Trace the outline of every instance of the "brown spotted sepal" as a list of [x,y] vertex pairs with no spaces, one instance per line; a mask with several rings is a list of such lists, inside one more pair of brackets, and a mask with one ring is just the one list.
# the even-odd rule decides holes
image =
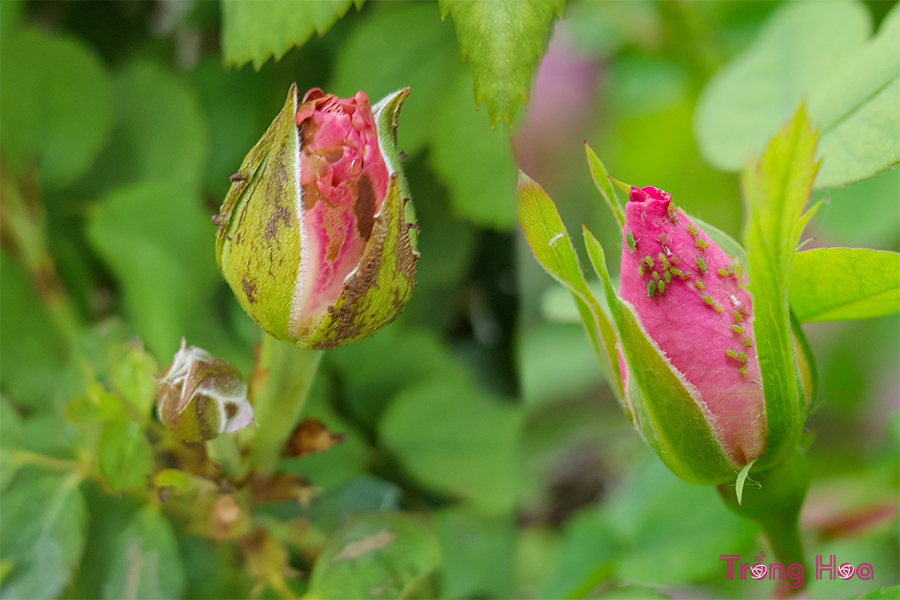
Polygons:
[[175,355],[172,363],[157,379],[157,410],[160,419],[165,426],[172,430],[184,441],[197,442],[211,439],[223,433],[231,433],[247,426],[253,421],[253,409],[247,399],[247,386],[237,369],[227,362],[212,356],[202,348],[190,347],[182,339],[182,346]]
[[284,108],[244,161],[215,220],[218,227],[216,260],[241,305],[255,322],[274,337],[312,348],[331,348],[367,338],[399,315],[412,294],[417,255],[415,219],[396,144],[396,131],[400,109],[410,89],[399,90],[372,107],[363,91],[345,100],[313,88],[301,100],[295,85],[291,87]]

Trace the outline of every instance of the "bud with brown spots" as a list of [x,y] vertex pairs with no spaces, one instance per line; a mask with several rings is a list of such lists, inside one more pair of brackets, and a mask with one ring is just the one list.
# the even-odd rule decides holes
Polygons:
[[331,348],[366,338],[396,318],[411,297],[417,256],[415,220],[396,145],[396,131],[400,109],[410,90],[406,88],[390,95],[372,107],[363,91],[345,100],[313,88],[301,98],[293,85],[283,109],[244,161],[215,220],[218,226],[217,255],[219,267],[246,312],[265,330],[276,338],[312,348]]

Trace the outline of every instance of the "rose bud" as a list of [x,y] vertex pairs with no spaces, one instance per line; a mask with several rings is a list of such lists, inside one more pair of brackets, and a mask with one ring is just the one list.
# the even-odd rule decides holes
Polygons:
[[184,441],[197,442],[214,438],[220,434],[233,432],[248,426],[253,420],[253,410],[247,399],[247,386],[237,369],[227,362],[213,357],[206,351],[197,347],[188,347],[183,339],[181,349],[175,354],[172,364],[158,377],[157,400],[157,410],[161,421]]
[[396,318],[408,302],[414,286],[416,229],[414,215],[396,144],[399,111],[410,89],[400,90],[371,107],[365,92],[345,100],[313,88],[301,99],[293,84],[282,111],[246,157],[216,218],[218,266],[244,309],[265,331],[277,338],[313,348],[330,348],[367,338]]
[[752,325],[752,301],[740,263],[727,256],[724,251],[672,204],[670,195],[653,187],[632,188],[625,209],[625,234],[621,263],[620,297],[632,306],[646,332],[693,391],[712,431],[730,462],[737,468],[763,455],[766,445],[765,402]]
[[[782,459],[778,454],[767,455],[768,449],[783,447],[786,440],[800,438],[804,420],[793,422],[782,411],[792,410],[788,402],[766,403],[753,326],[753,302],[740,259],[727,254],[714,239],[672,204],[670,194],[652,187],[631,188],[625,209],[619,297],[607,284],[607,296],[619,325],[619,363],[625,395],[623,401],[640,432],[674,473],[692,483],[719,484],[734,480],[735,474],[754,460],[766,469]],[[795,347],[802,349],[795,358],[802,392],[811,396],[807,346],[795,340]],[[599,243],[588,236],[589,251],[598,270]],[[716,231],[716,236],[737,252],[742,252],[736,242]],[[806,414],[803,395],[790,401],[801,405],[798,414]]]

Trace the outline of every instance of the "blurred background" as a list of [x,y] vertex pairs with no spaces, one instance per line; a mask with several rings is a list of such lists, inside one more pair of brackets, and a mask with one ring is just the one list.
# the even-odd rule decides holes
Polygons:
[[[452,16],[443,19],[437,2],[299,2],[327,18],[268,58],[253,45],[266,34],[229,2],[164,0],[123,2],[0,2],[0,147],[2,151],[2,259],[0,263],[1,461],[6,515],[0,552],[0,596],[81,598],[145,596],[203,598],[296,596],[309,590],[309,573],[333,534],[358,513],[404,511],[422,516],[440,549],[439,558],[414,568],[417,579],[402,594],[451,598],[669,597],[734,598],[767,596],[770,582],[726,581],[721,554],[738,554],[748,563],[766,549],[756,528],[727,512],[713,490],[683,483],[665,470],[625,418],[605,382],[569,297],[535,262],[515,223],[515,183],[519,167],[544,186],[571,231],[586,223],[613,256],[620,245],[614,221],[591,182],[582,147],[587,140],[616,179],[665,189],[684,209],[738,238],[743,224],[738,175],[724,168],[702,110],[716,111],[710,78],[761,48],[768,26],[786,7],[775,1],[569,1],[560,20],[553,15],[526,109],[520,105],[511,128],[474,103],[472,60],[462,61]],[[275,502],[244,509],[254,532],[265,531],[265,552],[246,531],[232,535],[171,510],[144,512],[158,503],[142,475],[131,485],[113,485],[102,475],[72,485],[45,477],[94,452],[70,405],[94,385],[127,388],[115,372],[121,356],[138,356],[144,372],[157,372],[170,362],[183,337],[249,374],[260,335],[216,271],[212,221],[243,158],[280,109],[291,82],[348,97],[361,89],[374,100],[404,85],[413,88],[400,120],[399,141],[421,229],[417,287],[405,314],[367,342],[327,352],[304,414],[348,438],[325,452],[281,461],[281,471],[305,477],[313,487],[306,502]],[[813,482],[802,518],[809,552],[874,566],[874,581],[810,581],[810,598],[843,598],[900,580],[897,508],[900,461],[900,321],[896,315],[873,320],[805,326],[819,369],[819,394],[808,424]],[[896,169],[866,181],[813,194],[825,203],[807,230],[808,247],[839,246],[900,250],[900,179]],[[895,2],[848,3],[854,23],[818,17],[787,31],[793,44],[778,47],[772,73],[782,77],[788,111],[807,93],[808,75],[831,64],[821,38],[839,54],[854,44],[840,35],[869,39]],[[140,586],[127,589],[127,551],[135,543],[156,558],[156,571],[141,567]],[[365,574],[358,581],[332,583],[332,595],[353,597]],[[77,512],[59,520],[61,504]]]

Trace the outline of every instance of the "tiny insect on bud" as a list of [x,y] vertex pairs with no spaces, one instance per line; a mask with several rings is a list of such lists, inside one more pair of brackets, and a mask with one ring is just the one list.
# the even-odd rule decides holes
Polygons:
[[626,232],[625,235],[626,246],[627,246],[629,252],[634,253],[636,250],[636,240],[631,232]]

